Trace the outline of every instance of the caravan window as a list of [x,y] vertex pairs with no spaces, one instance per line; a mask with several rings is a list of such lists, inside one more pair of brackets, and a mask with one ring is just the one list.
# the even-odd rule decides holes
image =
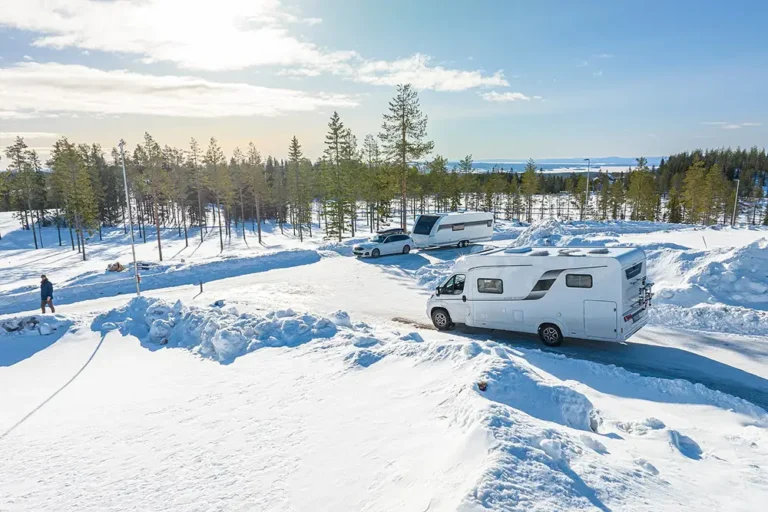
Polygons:
[[453,224],[452,226],[452,230],[455,231],[459,231],[464,230],[465,226],[463,223],[461,224]]
[[503,283],[501,279],[495,279],[481,278],[477,280],[478,293],[486,293],[503,294]]
[[414,234],[423,235],[429,235],[433,227],[440,217],[439,216],[421,215],[419,219],[414,227],[413,232]]
[[642,269],[642,262],[640,262],[630,267],[625,270],[625,274],[627,279],[631,279],[635,277],[641,273]]
[[592,276],[587,274],[566,274],[566,286],[573,288],[592,288],[593,281],[592,280]]

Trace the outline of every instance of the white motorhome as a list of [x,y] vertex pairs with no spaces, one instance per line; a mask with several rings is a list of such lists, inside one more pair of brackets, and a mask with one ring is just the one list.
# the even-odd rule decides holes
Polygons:
[[490,240],[493,233],[494,218],[492,213],[482,212],[451,212],[447,213],[428,214],[417,216],[411,236],[419,248],[451,246],[465,247],[471,243]]
[[646,257],[643,250],[636,248],[564,247],[524,248],[493,249],[459,258],[454,266],[452,275],[440,285],[428,301],[427,314],[439,330],[450,329],[454,323],[477,327],[539,334],[545,345],[558,346],[564,337],[623,342],[645,325],[652,295],[652,284],[646,280]]

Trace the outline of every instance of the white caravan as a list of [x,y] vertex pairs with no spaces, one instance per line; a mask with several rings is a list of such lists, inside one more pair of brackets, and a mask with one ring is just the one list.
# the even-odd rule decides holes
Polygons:
[[411,236],[418,248],[449,246],[454,245],[460,247],[465,247],[471,243],[490,240],[493,233],[494,217],[492,213],[480,212],[453,212],[449,213],[441,213],[420,215],[416,220]]
[[428,301],[427,314],[439,330],[447,330],[455,323],[478,327],[539,334],[545,345],[558,346],[564,337],[623,342],[645,325],[652,296],[652,284],[646,281],[646,257],[643,250],[636,248],[557,247],[535,248],[493,249],[459,258],[450,277],[442,283]]

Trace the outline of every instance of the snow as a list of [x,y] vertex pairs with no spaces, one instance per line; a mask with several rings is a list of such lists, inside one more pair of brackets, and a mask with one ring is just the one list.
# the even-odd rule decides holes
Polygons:
[[[190,247],[172,230],[164,234],[165,263],[157,262],[154,240],[139,245],[140,259],[156,262],[143,278],[143,296],[134,298],[132,268],[119,274],[104,272],[107,263],[130,261],[130,247],[122,230],[104,230],[104,241],[90,240],[88,262],[58,244],[55,229],[44,228],[45,250],[30,251],[31,233],[18,230],[6,214],[0,214],[0,274],[0,419],[0,510],[626,510],[759,510],[768,497],[768,344],[766,230],[746,228],[720,229],[638,222],[547,222],[529,227],[500,221],[489,244],[362,260],[347,256],[360,238],[336,242],[313,238],[303,242],[268,225],[261,245],[248,228],[246,241],[234,237],[221,252],[217,233],[190,236]],[[467,329],[441,333],[432,329],[424,311],[426,299],[461,255],[507,246],[639,246],[645,250],[657,294],[650,324],[625,345],[572,340],[555,350],[543,348],[537,340],[513,333]],[[54,281],[57,315],[40,315],[37,282],[43,271]]]

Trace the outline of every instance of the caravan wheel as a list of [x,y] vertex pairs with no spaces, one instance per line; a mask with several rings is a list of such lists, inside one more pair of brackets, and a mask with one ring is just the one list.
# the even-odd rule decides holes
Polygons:
[[539,335],[543,343],[548,346],[553,347],[558,346],[562,343],[563,339],[560,329],[556,325],[552,324],[543,324],[538,328]]

